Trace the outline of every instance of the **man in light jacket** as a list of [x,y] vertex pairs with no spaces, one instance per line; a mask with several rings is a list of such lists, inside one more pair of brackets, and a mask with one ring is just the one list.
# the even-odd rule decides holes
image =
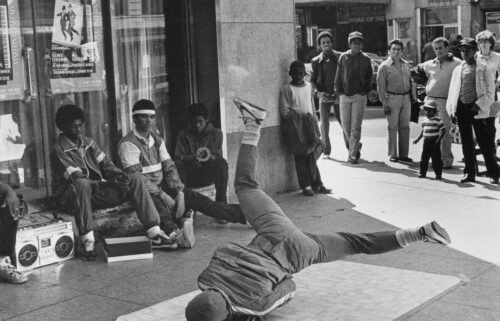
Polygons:
[[474,54],[477,49],[477,44],[475,40],[471,38],[464,38],[460,43],[459,48],[464,61],[454,69],[449,88],[446,106],[449,115],[456,116],[462,141],[462,148],[465,165],[463,178],[461,179],[461,183],[474,182],[476,174],[475,169],[476,162],[472,129],[473,127],[479,145],[484,158],[488,173],[493,184],[498,184],[499,172],[499,168],[494,156],[494,148],[489,142],[485,121],[489,116],[491,106],[494,100],[494,82],[492,78],[492,74],[487,70],[486,64],[476,59]]

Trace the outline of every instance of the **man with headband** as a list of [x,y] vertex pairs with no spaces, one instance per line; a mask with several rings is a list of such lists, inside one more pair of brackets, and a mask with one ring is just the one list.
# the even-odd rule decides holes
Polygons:
[[62,106],[57,110],[55,120],[57,126],[61,132],[51,154],[51,162],[53,178],[53,190],[59,206],[66,212],[75,216],[83,247],[78,254],[85,260],[96,260],[96,255],[94,249],[94,223],[92,215],[92,210],[117,206],[130,199],[135,207],[138,216],[145,228],[147,237],[152,240],[152,248],[171,248],[174,244],[159,227],[160,218],[143,178],[139,173],[126,174],[114,165],[93,139],[82,135],[84,120],[84,111],[75,105],[70,104]]
[[192,247],[195,241],[192,224],[192,211],[185,209],[192,209],[217,219],[237,223],[245,224],[246,220],[239,205],[216,202],[201,194],[185,187],[178,174],[177,169],[166,148],[164,140],[157,133],[155,123],[156,116],[154,103],[149,100],[142,99],[136,102],[133,107],[133,120],[136,127],[120,141],[118,152],[122,167],[126,173],[142,173],[149,191],[161,216],[161,227],[169,238],[174,239],[179,247],[188,248]]

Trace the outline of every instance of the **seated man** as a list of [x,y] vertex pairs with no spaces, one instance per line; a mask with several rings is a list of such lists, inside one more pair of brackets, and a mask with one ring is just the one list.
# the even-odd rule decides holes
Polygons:
[[187,321],[255,320],[290,301],[294,297],[295,285],[292,279],[292,275],[312,264],[337,260],[357,253],[376,254],[399,249],[415,242],[430,241],[445,244],[450,242],[448,234],[434,221],[419,228],[373,233],[354,234],[350,233],[333,233],[324,235],[304,233],[295,226],[275,202],[264,193],[255,179],[255,174],[258,155],[257,146],[260,134],[260,125],[265,116],[265,111],[257,107],[244,103],[238,105],[245,123],[245,127],[236,168],[235,183],[236,192],[245,216],[257,234],[250,244],[245,246],[232,243],[219,247],[215,252],[209,265],[198,278],[198,284],[203,292],[197,295],[186,307],[185,314]]
[[188,187],[197,188],[214,184],[216,191],[216,201],[227,202],[228,166],[227,162],[222,155],[222,148],[223,136],[221,130],[213,127],[208,121],[209,117],[207,107],[202,104],[199,103],[188,106],[188,128],[187,128],[178,133],[175,153],[176,165],[181,179]]
[[56,125],[62,133],[58,138],[51,153],[51,161],[53,180],[53,189],[56,200],[61,209],[69,214],[74,215],[84,248],[78,254],[85,260],[96,260],[96,255],[94,249],[94,223],[92,215],[92,210],[114,207],[119,205],[128,200],[132,200],[138,216],[146,230],[147,237],[151,239],[153,248],[170,248],[174,245],[174,241],[168,238],[159,226],[160,218],[143,178],[139,173],[126,174],[114,165],[93,139],[82,135],[84,120],[83,110],[74,105],[64,105],[57,110],[55,119]]
[[123,170],[129,174],[138,174],[142,175],[160,213],[163,229],[169,237],[176,239],[179,246],[188,248],[193,246],[195,241],[192,227],[188,234],[184,229],[180,235],[176,222],[185,212],[186,208],[199,211],[206,215],[214,218],[231,222],[245,224],[246,220],[239,205],[215,202],[203,195],[185,187],[180,179],[175,165],[168,152],[164,140],[156,133],[155,118],[155,107],[152,101],[143,99],[135,103],[133,107],[133,120],[136,127],[120,141],[118,152]]
[[14,251],[16,238],[17,226],[20,209],[19,199],[13,189],[8,185],[0,181],[0,279],[10,283],[19,284],[24,283],[29,279],[25,275],[18,271],[12,263],[15,255]]

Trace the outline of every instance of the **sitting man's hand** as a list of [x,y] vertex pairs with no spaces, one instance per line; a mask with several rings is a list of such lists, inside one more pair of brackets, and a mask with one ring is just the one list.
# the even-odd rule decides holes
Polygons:
[[178,191],[178,193],[175,199],[176,204],[176,208],[175,213],[176,218],[180,218],[184,213],[185,211],[185,207],[184,194],[182,191]]
[[111,178],[111,181],[119,188],[123,190],[128,190],[129,188],[130,180],[128,176],[124,172],[120,172]]
[[11,216],[16,220],[18,219],[20,212],[20,204],[19,199],[14,191],[10,191],[7,195],[5,199],[6,204],[9,209]]

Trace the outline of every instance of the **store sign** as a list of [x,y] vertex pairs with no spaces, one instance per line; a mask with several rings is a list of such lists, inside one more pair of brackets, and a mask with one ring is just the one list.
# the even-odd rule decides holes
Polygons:
[[101,90],[105,87],[104,70],[104,62],[102,58],[102,29],[96,27],[101,27],[101,11],[94,0],[92,5],[85,5],[80,3],[61,0],[56,0],[53,24],[52,43],[51,48],[46,51],[47,71],[50,75],[50,79],[52,93],[84,92]]
[[490,12],[486,13],[486,23],[489,24],[500,24],[500,12]]
[[5,101],[22,99],[24,95],[24,74],[22,56],[22,46],[20,30],[20,24],[18,0],[0,0],[0,101]]
[[357,5],[349,5],[351,6],[343,5],[337,7],[337,23],[341,24],[354,23],[366,23],[383,22],[386,20],[385,15],[384,6],[374,5],[367,5],[359,4]]

